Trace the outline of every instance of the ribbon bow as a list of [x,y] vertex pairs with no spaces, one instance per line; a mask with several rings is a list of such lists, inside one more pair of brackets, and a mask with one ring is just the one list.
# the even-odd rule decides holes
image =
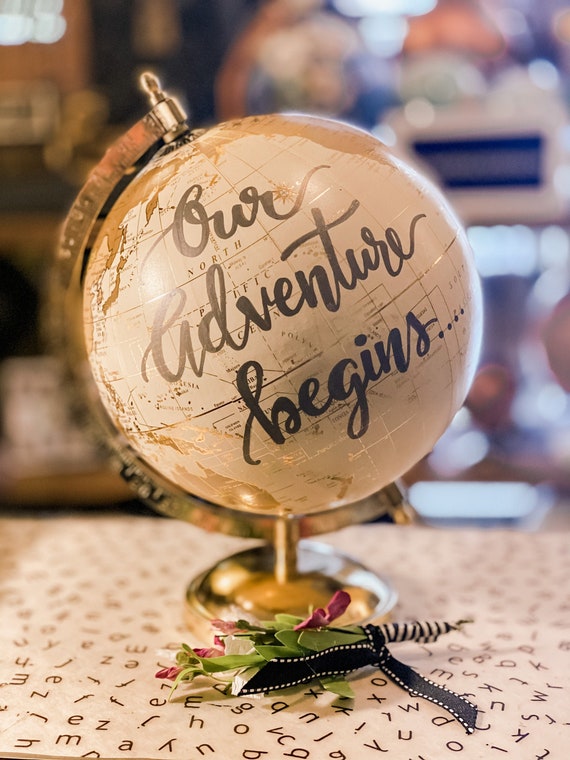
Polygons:
[[343,696],[354,696],[345,678],[347,674],[367,666],[376,666],[391,680],[413,696],[424,698],[440,706],[456,718],[469,734],[474,732],[478,708],[465,698],[426,678],[392,655],[386,644],[407,641],[426,643],[435,642],[441,635],[460,629],[467,620],[455,623],[437,622],[393,623],[378,625],[333,627],[329,624],[344,612],[350,601],[349,595],[342,591],[336,593],[326,609],[316,609],[306,620],[290,615],[276,615],[275,620],[257,624],[242,620],[235,622],[213,621],[213,625],[220,633],[215,639],[215,646],[208,649],[192,649],[183,644],[177,655],[177,666],[161,669],[155,676],[174,680],[173,689],[182,681],[191,681],[197,675],[206,675],[226,680],[228,693],[238,696],[260,694],[304,684],[317,679],[323,688]]

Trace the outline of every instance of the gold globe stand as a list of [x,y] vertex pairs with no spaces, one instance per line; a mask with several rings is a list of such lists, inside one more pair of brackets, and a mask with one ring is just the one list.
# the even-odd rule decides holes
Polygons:
[[[186,598],[186,619],[190,627],[196,627],[200,620],[249,618],[264,620],[282,612],[304,617],[309,608],[325,607],[335,592],[342,589],[351,595],[351,606],[340,620],[342,624],[360,623],[374,619],[387,619],[397,600],[397,594],[389,581],[374,573],[357,560],[323,543],[300,539],[301,520],[291,517],[277,517],[274,522],[273,541],[243,551],[224,559],[194,579],[188,587]],[[392,483],[369,501],[368,508],[387,516],[394,522],[409,523],[413,516],[398,486]],[[337,515],[336,524],[343,519]]]
[[414,516],[399,487],[394,483],[359,503],[320,512],[301,515],[264,516],[216,506],[179,489],[139,458],[105,411],[92,377],[82,326],[82,278],[92,245],[108,211],[124,189],[159,149],[190,131],[184,113],[176,101],[163,93],[155,76],[144,73],[141,82],[149,97],[151,110],[112,145],[87,179],[65,221],[50,284],[49,337],[68,374],[77,410],[123,476],[142,500],[159,512],[209,530],[243,537],[263,539],[263,543],[221,561],[192,581],[186,596],[186,620],[196,630],[208,619],[245,617],[263,619],[284,611],[304,617],[310,607],[324,607],[335,591],[342,588],[350,593],[353,602],[341,622],[353,623],[386,617],[396,601],[396,593],[391,585],[355,560],[326,545],[305,540],[312,536],[389,515],[393,522],[409,522]]

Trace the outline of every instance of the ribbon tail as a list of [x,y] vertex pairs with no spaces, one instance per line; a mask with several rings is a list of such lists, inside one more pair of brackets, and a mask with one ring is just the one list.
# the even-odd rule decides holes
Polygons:
[[428,643],[433,643],[442,635],[453,631],[460,630],[464,624],[471,621],[462,620],[455,623],[451,623],[444,621],[416,621],[412,623],[388,623],[377,626],[385,637],[387,642],[391,643],[405,641],[412,641]]
[[462,724],[468,734],[474,733],[478,710],[476,706],[463,697],[429,680],[415,672],[412,668],[393,657],[388,651],[382,658],[378,666],[389,678],[414,696],[419,696],[440,706],[447,711]]
[[395,658],[389,651],[385,645],[384,638],[376,626],[367,626],[366,631],[370,640],[376,645],[379,657],[377,665],[384,674],[391,680],[414,696],[418,696],[437,704],[451,714],[465,729],[468,734],[474,733],[478,711],[476,706],[463,697],[428,679],[417,673],[409,666]]

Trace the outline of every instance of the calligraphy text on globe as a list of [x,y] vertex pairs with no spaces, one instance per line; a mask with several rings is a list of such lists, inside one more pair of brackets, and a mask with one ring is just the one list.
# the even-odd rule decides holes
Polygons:
[[[293,317],[306,309],[323,309],[336,313],[342,306],[343,292],[354,290],[374,272],[381,269],[389,278],[396,278],[416,251],[416,229],[427,214],[417,214],[410,220],[404,241],[396,229],[387,226],[382,235],[363,225],[358,232],[362,245],[359,251],[348,247],[340,257],[334,242],[335,230],[349,223],[361,204],[354,198],[345,210],[328,221],[317,206],[311,206],[312,227],[296,238],[280,252],[281,262],[286,260],[308,243],[318,244],[321,255],[309,269],[298,269],[289,277],[277,277],[271,286],[260,286],[256,304],[249,296],[240,295],[230,309],[224,268],[218,261],[211,264],[205,274],[207,306],[194,330],[186,318],[186,294],[182,288],[176,288],[161,298],[151,329],[149,342],[142,359],[141,374],[147,383],[150,360],[163,379],[171,384],[180,380],[187,370],[199,378],[204,374],[207,356],[228,348],[238,352],[245,349],[254,330],[272,331],[275,316]],[[251,433],[256,422],[276,445],[285,443],[285,434],[294,435],[303,425],[302,414],[314,419],[328,412],[335,401],[353,404],[347,423],[347,435],[355,440],[365,434],[369,424],[368,389],[371,383],[392,372],[407,373],[414,352],[419,359],[428,353],[431,344],[428,328],[436,319],[421,322],[421,316],[409,311],[404,317],[402,325],[392,327],[385,338],[364,349],[368,339],[359,329],[352,342],[359,348],[358,358],[344,357],[331,368],[327,378],[307,377],[299,385],[296,403],[289,396],[279,396],[268,409],[262,408],[264,369],[256,359],[246,360],[236,372],[236,388],[249,413],[243,436],[243,457],[248,464],[259,464],[251,455]],[[164,231],[180,255],[193,259],[203,254],[213,236],[221,240],[230,240],[242,229],[253,225],[262,213],[271,220],[287,220],[299,213],[312,177],[320,170],[330,168],[322,165],[307,173],[290,208],[281,212],[276,209],[273,191],[249,186],[239,192],[239,202],[232,206],[229,220],[220,209],[210,214],[202,202],[203,186],[193,184],[182,196],[176,208],[171,226]],[[174,333],[178,350],[174,366],[167,362],[164,344]],[[237,317],[240,321],[240,330],[229,329]]]

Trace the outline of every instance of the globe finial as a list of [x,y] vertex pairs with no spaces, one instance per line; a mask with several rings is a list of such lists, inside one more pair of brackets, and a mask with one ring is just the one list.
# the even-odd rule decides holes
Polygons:
[[143,72],[140,77],[140,83],[142,88],[148,96],[151,106],[154,106],[166,99],[164,92],[163,92],[158,78],[151,72]]
[[185,113],[177,101],[164,93],[157,77],[151,72],[143,72],[140,77],[140,82],[142,89],[146,92],[152,109],[150,113],[160,124],[164,131],[163,138],[165,142],[170,142],[185,132],[189,129],[186,119],[187,118]]

